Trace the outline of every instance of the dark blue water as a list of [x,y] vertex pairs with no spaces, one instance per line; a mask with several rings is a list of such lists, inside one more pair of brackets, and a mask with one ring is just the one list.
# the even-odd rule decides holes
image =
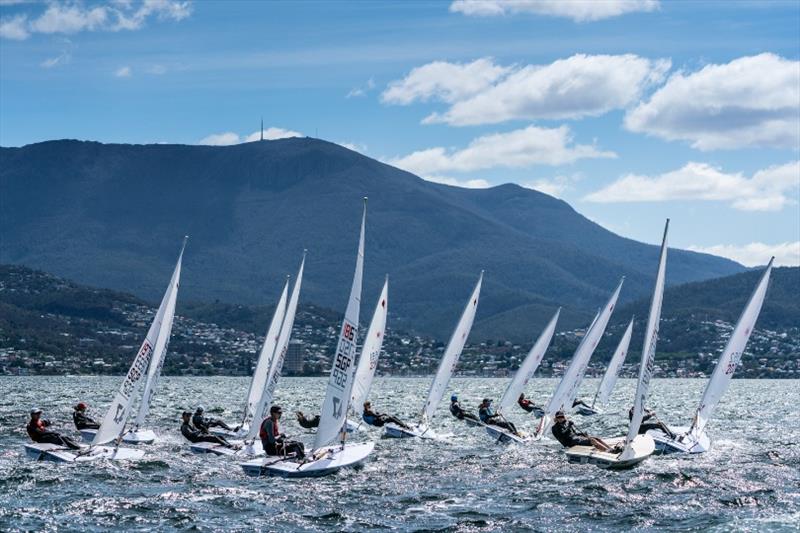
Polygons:
[[[127,530],[358,531],[366,530],[461,531],[675,529],[730,531],[800,530],[800,381],[734,380],[710,427],[713,450],[700,456],[653,457],[632,471],[608,472],[589,465],[569,465],[560,447],[550,439],[524,446],[502,447],[493,444],[479,428],[468,428],[451,419],[443,404],[434,423],[438,432],[454,434],[445,442],[380,439],[366,467],[315,480],[253,479],[245,476],[235,461],[189,454],[179,434],[179,412],[198,403],[232,420],[240,408],[248,382],[239,378],[163,378],[150,415],[160,439],[139,463],[99,463],[64,465],[28,461],[22,452],[29,407],[39,405],[58,426],[70,432],[72,404],[85,400],[100,418],[120,378],[0,377],[0,530],[73,531]],[[704,380],[654,380],[651,400],[662,418],[673,423],[688,423],[705,384]],[[378,379],[370,396],[376,408],[409,417],[421,407],[430,382],[426,379]],[[325,388],[323,379],[281,379],[276,400],[284,406],[287,432],[311,442],[312,435],[301,430],[288,415],[297,408],[312,412],[319,408]],[[634,381],[621,379],[612,398],[608,416],[574,419],[581,428],[606,436],[623,434]],[[456,379],[452,384],[466,406],[474,407],[483,396],[500,398],[507,379]],[[556,380],[535,380],[527,389],[536,400],[554,391]],[[535,421],[519,411],[508,417],[529,430]],[[591,397],[598,380],[587,380],[581,393]],[[377,432],[359,437],[380,437]]]

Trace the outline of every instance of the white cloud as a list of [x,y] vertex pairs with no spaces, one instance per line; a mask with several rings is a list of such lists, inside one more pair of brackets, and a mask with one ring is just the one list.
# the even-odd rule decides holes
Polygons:
[[573,184],[583,178],[579,172],[572,175],[559,175],[552,178],[542,178],[526,183],[522,183],[521,186],[541,192],[557,198],[562,198],[564,193],[573,189]]
[[8,17],[0,19],[0,38],[15,40],[26,40],[29,36],[29,32],[27,28],[27,16],[22,14],[11,17]]
[[348,149],[362,154],[366,154],[367,150],[367,146],[365,144],[345,142],[338,142],[339,145]]
[[[260,140],[262,131],[258,130],[248,135],[242,136],[234,132],[227,132],[209,135],[200,140],[198,144],[203,145],[224,146],[256,141]],[[264,130],[264,140],[273,140],[294,137],[303,137],[302,133],[281,128],[270,127]]]
[[625,118],[625,126],[631,131],[647,133],[668,140],[683,140],[691,142],[692,147],[702,150],[727,149],[752,146],[761,146],[797,148],[800,143],[800,62],[782,58],[773,54],[766,53],[761,55],[740,58],[725,64],[711,64],[692,74],[676,73],[649,99],[628,112]]
[[646,176],[630,174],[622,177],[609,185],[584,197],[586,201],[605,203],[620,202],[656,202],[674,200],[700,200],[729,202],[733,208],[745,211],[777,211],[794,202],[787,194],[800,187],[800,160],[786,164],[772,166],[757,172],[749,179],[740,173],[729,174],[705,163],[690,162],[680,169],[655,176]]
[[168,20],[179,21],[189,17],[193,8],[189,1],[167,0],[144,0],[140,2],[119,1],[106,4],[87,6],[80,2],[68,3],[49,2],[43,13],[36,17],[29,13],[25,13],[0,21],[0,37],[21,40],[28,38],[32,33],[53,34],[72,34],[84,31],[106,31],[137,30],[144,26],[147,20],[153,17],[162,21]]
[[70,51],[64,50],[61,54],[55,57],[46,59],[39,65],[44,68],[51,68],[64,65],[70,62],[71,58]]
[[512,67],[503,67],[494,64],[491,58],[483,58],[466,64],[437,61],[413,69],[404,79],[391,81],[381,97],[384,103],[407,105],[415,101],[426,101],[434,99],[452,103],[485,90],[510,71]]
[[481,179],[470,179],[460,180],[456,178],[436,175],[432,175],[428,176],[420,176],[427,181],[452,186],[464,188],[477,189],[489,188],[491,186],[488,181]]
[[406,156],[389,160],[388,163],[408,171],[421,175],[429,175],[452,171],[465,172],[500,167],[519,168],[540,164],[554,166],[571,163],[580,159],[591,158],[613,158],[617,156],[612,152],[600,151],[593,145],[574,145],[570,129],[566,126],[555,128],[541,128],[533,126],[508,132],[491,134],[475,138],[465,149],[449,150],[443,147],[436,147],[414,152]]
[[115,71],[114,76],[120,78],[128,78],[132,76],[132,70],[130,66],[122,66]]
[[349,98],[365,96],[366,94],[375,88],[375,83],[374,78],[369,78],[366,83],[362,86],[356,87],[352,89],[347,93],[346,98]]
[[164,66],[159,64],[154,64],[147,68],[146,71],[149,74],[158,75],[162,75],[166,73],[168,69]]
[[633,12],[650,12],[659,9],[659,0],[454,0],[450,7],[450,11],[476,16],[493,16],[520,13],[529,13],[533,14],[569,18],[577,22],[594,21],[618,16]]
[[775,257],[775,266],[800,266],[800,241],[769,244],[757,242],[741,245],[730,245],[696,246],[692,245],[687,248],[692,251],[700,252],[729,258],[746,266],[751,267],[766,265],[771,257]]

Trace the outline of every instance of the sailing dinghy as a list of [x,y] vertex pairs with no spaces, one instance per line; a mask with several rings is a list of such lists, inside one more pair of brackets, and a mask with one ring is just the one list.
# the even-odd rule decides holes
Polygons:
[[[543,357],[549,346],[560,314],[559,308],[536,341],[504,393],[496,413],[502,416],[503,412],[508,412],[516,403],[518,398],[542,361]],[[515,434],[504,428],[485,423],[486,433],[498,443],[519,443],[528,440],[527,436]]]
[[607,369],[599,385],[591,406],[579,405],[576,409],[577,413],[586,416],[595,415],[601,413],[600,406],[605,405],[610,397],[627,354],[632,334],[632,330],[634,319],[632,318],[621,339],[610,361]]
[[358,422],[348,419],[346,423],[348,432],[357,431],[361,425],[359,413],[368,397],[374,378],[384,338],[388,314],[388,277],[387,275],[363,344],[355,375],[350,402],[350,410],[353,416]]
[[384,426],[384,436],[391,438],[411,438],[415,437],[428,438],[437,438],[436,434],[430,430],[429,423],[443,397],[469,334],[475,317],[484,272],[481,272],[479,279],[468,301],[460,319],[450,339],[430,388],[429,393],[418,423],[410,425],[410,429],[403,428],[395,424],[389,423]]
[[[151,435],[141,431],[139,425],[146,415],[163,361],[173,321],[183,253],[188,237],[185,237],[176,267],[169,285],[146,336],[128,372],[101,423],[100,428],[96,430],[89,445],[82,450],[71,450],[65,447],[46,443],[31,443],[24,446],[28,457],[37,460],[47,460],[57,462],[85,462],[103,459],[116,460],[138,460],[144,456],[144,450],[120,447],[126,434],[126,426],[131,413],[131,409],[144,376],[148,386],[143,396],[137,421],[132,429],[139,432],[145,442]],[[106,445],[113,442],[113,446]]]
[[705,429],[716,407],[725,393],[740,362],[750,336],[754,328],[766,295],[774,259],[773,256],[768,264],[740,317],[719,359],[705,390],[690,427],[669,427],[676,437],[671,438],[662,431],[655,429],[648,432],[654,439],[657,450],[661,453],[687,453],[694,454],[706,452],[710,449],[711,441]]
[[566,411],[571,407],[582,377],[585,372],[592,354],[603,335],[616,303],[624,280],[624,276],[606,304],[597,314],[579,344],[568,367],[557,388],[546,407],[533,438],[537,440],[542,438],[546,430],[551,426],[556,412],[561,411]]
[[[216,455],[257,456],[264,454],[261,444],[256,442],[261,422],[267,415],[287,351],[297,310],[304,269],[305,256],[304,252],[294,286],[287,305],[286,300],[286,292],[288,288],[288,280],[277,306],[259,357],[248,396],[244,421],[248,426],[242,447],[237,450],[225,447],[219,444],[203,442],[193,443],[190,446],[191,451],[198,454],[209,453]],[[262,358],[265,354],[267,357],[262,365]],[[257,398],[251,405],[252,398]]]
[[[152,444],[156,439],[155,431],[143,428],[161,373],[173,324],[182,264],[182,258],[186,243],[185,239],[169,284],[156,316],[163,310],[163,316],[157,336],[144,387],[136,418],[131,428],[123,434],[122,442],[129,444]],[[83,441],[92,442],[99,430],[91,429],[80,430]]]
[[307,477],[317,477],[331,474],[344,467],[352,467],[361,464],[373,450],[374,442],[347,444],[345,426],[355,375],[361,290],[363,274],[365,223],[366,213],[366,199],[365,197],[356,265],[350,296],[341,328],[336,353],[333,361],[325,398],[320,414],[320,423],[316,433],[312,449],[304,459],[298,460],[294,457],[281,457],[269,456],[262,459],[256,459],[240,464],[246,474],[254,476],[266,475],[292,478]]
[[[591,446],[574,446],[566,451],[568,459],[571,463],[587,463],[594,464],[602,468],[617,469],[630,468],[648,458],[655,451],[655,444],[651,436],[638,434],[645,411],[645,406],[654,367],[655,352],[659,328],[663,298],[667,252],[667,237],[669,218],[665,226],[660,253],[659,264],[643,344],[639,373],[634,401],[633,414],[630,421],[627,436],[602,440],[614,448],[608,451],[601,451]],[[615,451],[615,447],[624,443],[622,451]]]

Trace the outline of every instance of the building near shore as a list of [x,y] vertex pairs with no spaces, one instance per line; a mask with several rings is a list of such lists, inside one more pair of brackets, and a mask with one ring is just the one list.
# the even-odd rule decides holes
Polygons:
[[289,343],[284,366],[288,375],[302,374],[304,367],[304,344],[301,340],[292,339]]

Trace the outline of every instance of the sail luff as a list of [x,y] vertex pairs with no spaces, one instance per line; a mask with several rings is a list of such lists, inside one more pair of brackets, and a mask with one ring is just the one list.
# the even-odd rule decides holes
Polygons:
[[289,301],[287,305],[273,353],[267,366],[268,372],[258,401],[253,411],[253,418],[245,440],[254,440],[259,431],[261,421],[267,417],[267,411],[272,402],[274,391],[277,384],[288,347],[295,319],[303,277],[306,252],[304,251]]
[[483,276],[483,270],[478,281],[452,334],[439,365],[437,372],[431,384],[426,402],[423,408],[421,416],[421,423],[426,424],[432,417],[444,394],[470,332],[475,318]]
[[669,223],[669,219],[667,219],[665,226],[662,242],[658,269],[644,338],[636,392],[634,397],[633,412],[629,425],[629,430],[626,438],[625,447],[619,458],[627,459],[633,456],[632,442],[637,435],[644,415],[646,401],[654,367],[654,361],[659,329],[665,282],[667,254],[667,238]]
[[610,361],[607,369],[599,386],[592,404],[592,409],[597,405],[604,405],[609,399],[619,375],[620,370],[628,352],[630,342],[632,335],[632,329],[635,318],[632,318],[627,327]]
[[701,434],[712,415],[716,407],[729,386],[734,373],[740,362],[750,336],[753,331],[765,298],[774,261],[774,256],[769,262],[742,312],[709,380],[691,426],[689,433],[696,435]]
[[348,303],[341,327],[335,356],[333,360],[325,397],[320,414],[320,423],[313,444],[314,450],[333,442],[343,431],[355,375],[355,363],[358,335],[361,291],[363,275],[366,204],[365,198],[356,265]]
[[369,393],[375,374],[384,338],[388,312],[388,276],[384,284],[364,341],[359,359],[351,396],[350,405],[353,411],[359,410]]
[[270,363],[273,357],[286,311],[289,285],[289,275],[286,281],[261,347],[255,368],[252,375],[243,411],[242,426],[252,421],[257,406],[266,384],[269,372]]
[[497,412],[500,413],[512,407],[517,401],[520,394],[537,369],[543,358],[549,346],[556,327],[557,322],[560,315],[561,307],[555,313],[534,344],[523,362],[518,369],[508,386],[499,404]]

